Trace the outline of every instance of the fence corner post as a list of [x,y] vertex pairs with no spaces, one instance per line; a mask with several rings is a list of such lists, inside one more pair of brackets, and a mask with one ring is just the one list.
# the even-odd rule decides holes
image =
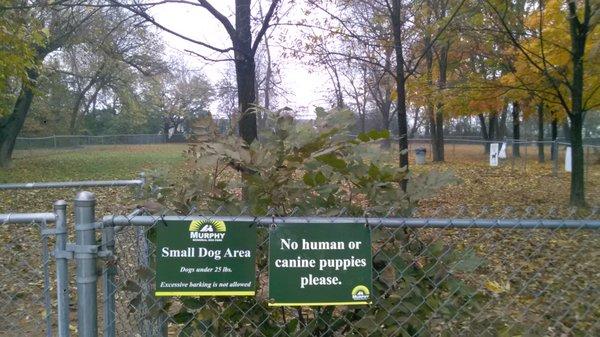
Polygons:
[[74,254],[76,265],[77,300],[78,332],[80,337],[98,337],[97,316],[97,248],[95,234],[95,196],[92,192],[82,191],[77,194],[74,204],[76,239],[76,244]]
[[68,262],[66,254],[67,234],[66,212],[67,204],[65,200],[59,200],[54,203],[54,212],[56,216],[56,248],[55,252],[57,276],[56,277],[57,287],[58,337],[70,337],[69,323],[70,325],[69,308],[70,301],[69,296],[69,287]]

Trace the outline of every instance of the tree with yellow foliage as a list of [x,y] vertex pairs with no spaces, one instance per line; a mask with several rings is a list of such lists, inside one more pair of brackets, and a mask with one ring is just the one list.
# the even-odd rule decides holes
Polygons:
[[600,107],[600,62],[598,62],[600,38],[600,30],[597,25],[600,20],[600,3],[592,0],[565,0],[533,1],[526,7],[528,11],[527,19],[524,23],[524,31],[518,33],[508,19],[504,10],[509,0],[499,4],[490,0],[486,0],[488,6],[495,15],[495,20],[513,46],[518,57],[515,62],[513,90],[526,90],[541,99],[552,108],[559,108],[567,115],[570,125],[572,156],[572,165],[570,203],[574,205],[585,205],[584,180],[584,157],[582,137],[583,122],[587,113]]

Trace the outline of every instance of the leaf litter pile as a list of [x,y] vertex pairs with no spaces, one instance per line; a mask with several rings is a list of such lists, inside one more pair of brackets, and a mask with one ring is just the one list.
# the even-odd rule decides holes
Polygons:
[[[470,229],[466,230],[418,230],[421,240],[441,238],[446,244],[460,249],[472,271],[461,276],[489,298],[479,310],[472,312],[471,326],[479,326],[478,335],[540,335],[563,336],[600,335],[600,233],[587,230],[549,230]],[[574,209],[568,206],[569,176],[560,169],[557,177],[553,177],[551,163],[538,164],[531,158],[525,164],[506,162],[495,168],[489,167],[485,159],[467,154],[461,158],[460,150],[452,154],[446,163],[411,166],[416,171],[435,169],[452,171],[461,182],[443,189],[435,196],[422,202],[414,215],[419,217],[494,218],[599,218],[592,209]],[[30,161],[18,158],[12,171],[0,171],[0,182],[30,182],[96,179],[132,179],[141,171],[162,170],[175,183],[185,172],[181,152],[185,147],[166,145],[103,148],[95,151],[79,151],[43,156]],[[2,270],[0,285],[0,336],[37,336],[45,329],[44,320],[42,261],[39,229],[30,225],[2,225],[0,235],[0,263]],[[64,199],[69,202],[68,212],[72,215],[72,203],[76,190],[0,191],[0,213],[33,212],[49,212],[55,200]],[[93,188],[97,201],[97,216],[128,213],[136,204],[133,190],[125,188]],[[600,165],[596,163],[587,168],[586,197],[589,205],[600,205]],[[52,312],[55,316],[56,305],[54,277],[54,264],[50,261]],[[71,267],[72,319],[76,319],[74,271]],[[135,269],[135,265],[120,267]],[[71,329],[76,330],[74,320]],[[51,250],[54,241],[50,238]],[[53,315],[53,330],[56,324]]]

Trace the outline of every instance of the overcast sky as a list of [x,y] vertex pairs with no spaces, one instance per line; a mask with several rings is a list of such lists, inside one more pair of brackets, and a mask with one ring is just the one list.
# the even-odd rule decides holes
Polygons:
[[[276,35],[284,32],[290,36],[297,36],[298,32],[297,28],[286,26],[285,30],[278,28],[271,28],[269,34],[273,35],[271,46],[272,58],[280,65],[282,85],[290,94],[286,95],[287,105],[296,111],[298,117],[305,118],[313,117],[314,106],[328,106],[325,99],[327,88],[327,76],[324,70],[317,70],[313,73],[309,73],[309,68],[298,60],[291,58],[281,59],[282,48],[276,43]],[[231,47],[229,37],[220,22],[215,19],[212,15],[202,8],[184,4],[169,3],[154,8],[152,12],[154,17],[160,24],[188,37],[208,43],[217,47]],[[228,62],[207,62],[184,51],[187,49],[218,60],[220,54],[187,41],[163,31],[161,33],[167,46],[165,58],[174,57],[183,59],[193,69],[200,69],[214,84],[223,76]],[[233,25],[233,0],[210,2],[220,11],[229,15]],[[297,15],[294,8],[288,17],[288,21]],[[217,102],[211,105],[212,112],[217,114]]]

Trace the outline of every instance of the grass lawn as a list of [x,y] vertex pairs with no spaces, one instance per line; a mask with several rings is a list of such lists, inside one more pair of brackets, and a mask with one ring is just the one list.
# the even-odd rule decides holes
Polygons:
[[88,180],[131,179],[137,176],[141,171],[164,170],[175,167],[182,162],[184,158],[182,154],[186,147],[182,144],[156,144],[158,145],[108,146],[99,146],[70,150],[62,150],[54,152],[38,151],[16,153],[12,168],[8,170],[0,170],[0,183],[13,182],[31,182],[77,180]]

